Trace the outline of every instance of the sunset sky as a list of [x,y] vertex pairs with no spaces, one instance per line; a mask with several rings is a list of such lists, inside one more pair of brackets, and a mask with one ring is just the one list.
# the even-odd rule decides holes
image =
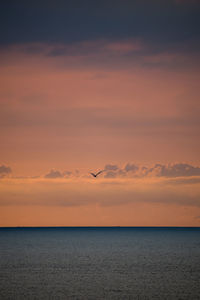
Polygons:
[[[18,1],[1,1],[0,8],[0,167],[0,226],[200,226],[200,0],[136,0],[66,1],[62,0]],[[103,169],[105,171],[94,179],[89,173]]]

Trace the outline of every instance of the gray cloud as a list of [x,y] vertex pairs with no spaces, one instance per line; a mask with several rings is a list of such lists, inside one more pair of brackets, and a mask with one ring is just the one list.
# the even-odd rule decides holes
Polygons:
[[[124,39],[129,38],[138,38],[146,40],[154,44],[155,49],[175,47],[184,48],[183,44],[191,44],[192,39],[199,41],[199,12],[200,8],[199,1],[191,0],[174,0],[162,1],[162,6],[158,0],[122,1],[95,1],[66,1],[60,0],[55,3],[54,1],[36,1],[20,1],[13,3],[9,1],[5,1],[1,7],[0,14],[2,25],[0,29],[1,37],[0,45],[3,45],[20,43],[25,44],[30,42],[35,43],[41,42],[46,43],[70,44],[74,42],[78,42],[106,38],[112,40],[120,38]],[[52,55],[63,55],[63,48],[52,51]],[[81,31],[77,24],[81,24]],[[34,48],[29,51],[38,51]],[[23,19],[25,15],[28,19]]]
[[48,178],[53,178],[51,179],[56,178],[62,178],[63,176],[63,175],[60,171],[52,169],[53,170],[49,170],[51,171],[43,177]]
[[70,171],[66,171],[62,172],[58,170],[52,169],[43,177],[52,179],[61,178],[68,178],[74,176],[78,177],[79,173],[77,170],[76,170],[74,174],[72,174],[74,173]]
[[63,176],[68,178],[69,177],[73,174],[72,173],[71,171],[65,171],[61,174],[63,174]]
[[106,164],[104,168],[105,173],[104,178],[114,178],[119,177],[118,175],[119,171],[121,171],[117,165],[111,164]]
[[133,164],[127,163],[125,167],[124,168],[125,171],[128,172],[133,171],[131,172],[136,172],[138,170],[138,166],[137,166]]
[[[133,163],[128,163],[123,167],[121,168],[116,165],[107,164],[105,167],[105,173],[104,178],[114,178],[125,177],[129,178],[136,177],[145,177],[149,176],[154,177],[179,178],[178,180],[170,181],[170,183],[175,184],[192,184],[199,183],[199,178],[193,178],[196,176],[200,176],[200,167],[187,164],[183,163],[171,164],[166,165],[162,164],[156,164],[152,167],[144,166],[138,166]],[[187,178],[180,178],[181,177],[194,177],[189,179]]]
[[106,166],[105,164],[104,170],[107,171],[117,171],[118,170],[118,166],[117,165],[107,164]]
[[12,172],[11,168],[4,165],[1,165],[0,168],[0,178],[2,178],[8,175]]
[[147,171],[148,174],[151,173],[155,175],[155,176],[164,177],[175,177],[200,176],[200,167],[195,167],[191,165],[182,163],[177,163],[179,164],[169,165],[155,164],[155,166],[151,168]]
[[117,173],[112,171],[108,171],[105,175],[104,178],[116,178],[117,177]]
[[[132,178],[155,177],[161,177],[170,179],[167,182],[170,184],[196,184],[200,183],[200,167],[184,163],[168,164],[156,164],[152,167],[141,165],[140,166],[130,162],[121,167],[115,164],[105,164],[103,176],[105,178]],[[80,170],[70,171],[67,170],[63,171],[52,169],[43,177],[49,179],[64,178],[68,178],[83,177],[84,175]],[[0,178],[10,175],[12,171],[10,167],[1,164],[0,169]],[[12,178],[37,178],[40,176],[16,176],[12,176]]]
[[[177,43],[175,47],[168,45],[168,49],[162,47],[164,45],[155,45],[145,39],[140,39],[136,38],[124,39],[117,39],[113,40],[107,39],[100,39],[87,41],[82,41],[78,43],[66,44],[49,43],[25,44],[6,47],[0,47],[1,64],[8,60],[8,53],[13,56],[23,53],[26,57],[34,55],[46,57],[50,61],[57,60],[56,66],[62,69],[81,69],[87,67],[91,68],[98,67],[98,71],[100,74],[106,70],[110,69],[119,70],[123,69],[130,70],[137,66],[142,66],[148,68],[159,68],[161,67],[165,69],[182,69],[184,65],[187,69],[190,67],[194,68],[199,67],[198,58],[199,60],[199,42],[191,40],[189,44],[182,46]],[[190,47],[193,48],[192,55],[190,55],[191,51]],[[101,76],[98,79],[106,78]]]

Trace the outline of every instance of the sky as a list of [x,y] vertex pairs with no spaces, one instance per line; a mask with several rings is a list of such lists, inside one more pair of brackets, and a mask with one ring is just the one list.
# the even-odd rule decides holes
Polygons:
[[[51,0],[19,1],[10,0],[0,2],[0,135],[1,139],[0,154],[0,226],[200,226],[200,84],[200,1],[196,0],[126,0],[78,1]],[[97,178],[93,178],[89,173],[104,170]]]

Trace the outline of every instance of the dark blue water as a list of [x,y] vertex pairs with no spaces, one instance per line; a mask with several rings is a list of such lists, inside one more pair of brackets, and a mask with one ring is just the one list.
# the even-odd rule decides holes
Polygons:
[[5,228],[0,230],[0,299],[124,299],[200,299],[200,228],[16,228]]

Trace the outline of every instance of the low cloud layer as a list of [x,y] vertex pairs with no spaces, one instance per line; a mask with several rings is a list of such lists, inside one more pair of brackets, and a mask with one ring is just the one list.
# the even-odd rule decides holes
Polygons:
[[90,205],[111,206],[126,205],[130,203],[145,203],[149,204],[154,203],[169,205],[175,205],[200,207],[200,188],[199,184],[193,185],[192,190],[190,185],[185,184],[183,185],[178,184],[176,187],[167,180],[162,178],[137,178],[124,180],[120,179],[116,179],[112,181],[112,176],[111,176],[101,180],[91,180],[87,178],[83,178],[78,181],[72,180],[49,181],[43,178],[31,179],[15,179],[7,181],[1,181],[0,185],[1,189],[0,196],[0,205],[3,206],[12,205],[35,206],[39,205],[48,206],[83,206]]
[[[125,179],[136,178],[152,178],[157,177],[177,179],[173,182],[182,183],[198,183],[199,181],[198,177],[200,176],[200,167],[191,165],[186,163],[166,164],[167,165],[157,163],[153,166],[149,166],[141,165],[129,162],[122,166],[115,164],[107,164],[102,168],[103,172],[98,176],[98,179],[103,178],[107,179],[111,178],[114,179],[121,178]],[[69,170],[64,170],[52,169],[43,176],[37,176],[38,177],[47,179],[84,178],[90,178],[89,172],[86,172],[78,170],[71,171]],[[0,178],[3,178],[9,175],[10,176],[12,172],[11,168],[2,164],[0,167]],[[27,177],[22,176],[18,176],[18,178],[25,178]],[[26,176],[29,178],[33,178],[36,176]],[[10,178],[17,178],[14,175]]]
[[[133,178],[156,177],[172,178],[187,177],[191,177],[200,176],[200,167],[190,165],[185,163],[167,164],[168,165],[160,164],[156,164],[150,167],[142,165],[138,165],[134,163],[128,163],[121,167],[116,164],[106,164],[100,177],[111,179],[118,178]],[[50,179],[61,178],[84,177],[86,176],[80,173],[77,169],[75,172],[67,171],[62,172],[62,171],[52,169],[49,173],[48,173],[43,177]],[[197,183],[199,181],[192,178],[190,181]],[[187,180],[179,180],[179,183],[183,182],[184,184]]]
[[177,163],[179,164],[169,165],[165,166],[167,165],[156,164],[154,167],[147,170],[147,174],[154,174],[155,176],[174,177],[200,176],[200,167],[195,167],[191,165],[182,163]]
[[[1,226],[10,226],[29,225],[34,226],[38,225],[52,226],[52,221],[55,226],[92,226],[96,225],[107,226],[123,225],[132,226],[199,226],[199,220],[195,217],[200,215],[200,176],[197,176],[199,169],[198,167],[184,164],[164,165],[164,168],[157,164],[151,167],[129,163],[122,165],[112,163],[105,166],[105,170],[96,178],[88,174],[87,170],[75,171],[64,171],[57,169],[52,169],[44,175],[39,177],[22,177],[6,176],[0,180],[0,200]],[[1,171],[9,173],[9,169],[1,168]],[[97,172],[99,169],[90,171]],[[42,223],[38,223],[40,218]],[[29,222],[32,217],[32,223]]]
[[104,177],[107,178],[129,177],[165,177],[170,178],[183,177],[200,176],[200,167],[196,166],[193,166],[185,163],[169,164],[165,165],[161,164],[156,164],[152,167],[144,166],[140,166],[133,163],[127,163],[124,167],[120,168],[116,165],[106,165],[104,169],[105,173]]

